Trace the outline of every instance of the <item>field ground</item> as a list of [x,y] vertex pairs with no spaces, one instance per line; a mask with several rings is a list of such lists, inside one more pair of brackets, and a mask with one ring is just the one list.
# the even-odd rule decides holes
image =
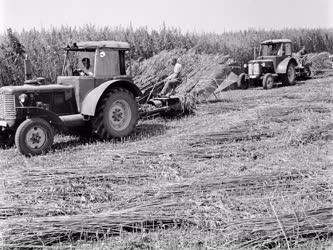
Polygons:
[[92,139],[84,139],[68,136],[58,136],[51,152],[43,156],[28,158],[22,156],[13,148],[0,151],[0,233],[0,248],[27,246],[34,247],[52,245],[60,249],[74,246],[78,249],[199,249],[279,248],[310,249],[323,247],[332,248],[333,220],[333,178],[332,139],[333,77],[302,82],[295,86],[275,88],[271,90],[254,89],[225,92],[223,100],[198,106],[195,115],[176,119],[157,118],[139,122],[137,129],[132,137],[122,142],[102,142]]

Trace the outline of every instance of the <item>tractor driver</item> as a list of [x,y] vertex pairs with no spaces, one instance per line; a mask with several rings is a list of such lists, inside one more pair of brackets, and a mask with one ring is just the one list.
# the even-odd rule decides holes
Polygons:
[[82,63],[84,67],[84,68],[80,70],[80,75],[83,76],[93,76],[93,72],[92,74],[91,69],[90,59],[88,58],[84,58],[82,59]]

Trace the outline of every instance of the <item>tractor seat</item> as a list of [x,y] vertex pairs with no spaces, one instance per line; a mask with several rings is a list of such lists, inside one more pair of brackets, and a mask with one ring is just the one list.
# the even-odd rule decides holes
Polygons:
[[45,81],[45,78],[41,77],[40,77],[33,79],[29,80],[25,80],[24,83],[24,84],[35,85],[44,85]]

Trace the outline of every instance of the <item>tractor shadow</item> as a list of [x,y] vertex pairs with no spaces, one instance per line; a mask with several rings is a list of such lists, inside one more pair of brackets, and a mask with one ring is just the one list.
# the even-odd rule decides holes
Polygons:
[[[310,78],[302,79],[297,78],[295,82],[294,86],[303,85],[308,81],[315,79],[316,78]],[[262,84],[258,83],[257,83],[255,84],[250,85],[247,89],[256,90],[262,90],[267,91],[263,89]],[[271,89],[276,89],[290,87],[289,85],[283,85],[281,81],[275,83],[278,83]],[[235,90],[241,90],[243,89],[239,88]]]
[[138,124],[134,132],[131,136],[132,139],[137,140],[145,139],[157,136],[163,135],[165,134],[167,130],[171,129],[171,127],[166,125],[167,124],[160,124],[154,123],[150,124],[143,123],[139,124]]
[[77,134],[79,133],[71,134],[73,133],[62,134],[56,137],[55,142],[52,147],[51,151],[65,150],[71,148],[73,148],[85,145],[100,143],[113,143],[113,144],[130,142],[137,141],[165,134],[167,130],[171,129],[171,127],[164,124],[152,123],[147,124],[145,123],[139,123],[136,127],[133,133],[127,137],[123,138],[106,140],[99,139],[96,134],[88,133],[83,133]]
[[73,148],[84,145],[93,144],[94,144],[101,140],[99,140],[96,135],[92,134],[85,133],[83,134],[76,134],[67,133],[65,134],[56,135],[54,144],[52,146],[51,151],[66,150],[66,149]]
[[310,78],[308,79],[297,79],[293,85],[284,85],[280,83],[279,85],[275,87],[276,89],[276,87],[279,88],[288,88],[292,86],[297,86],[306,84],[307,81],[311,80]]

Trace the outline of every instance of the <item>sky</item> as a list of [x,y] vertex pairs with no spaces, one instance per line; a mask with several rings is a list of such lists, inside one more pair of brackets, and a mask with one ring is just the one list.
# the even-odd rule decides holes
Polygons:
[[166,0],[162,1],[156,0],[72,0],[0,0],[0,34],[10,27],[16,31],[34,28],[38,29],[56,27],[63,25],[74,26],[82,26],[86,24],[92,24],[99,27],[108,26],[129,26],[130,24],[134,27],[145,26],[152,29],[159,29],[164,24],[168,27],[177,27],[183,31],[210,32],[217,32],[245,30],[250,28],[261,29],[298,28],[302,27],[313,28],[333,28],[333,0],[191,0]]

